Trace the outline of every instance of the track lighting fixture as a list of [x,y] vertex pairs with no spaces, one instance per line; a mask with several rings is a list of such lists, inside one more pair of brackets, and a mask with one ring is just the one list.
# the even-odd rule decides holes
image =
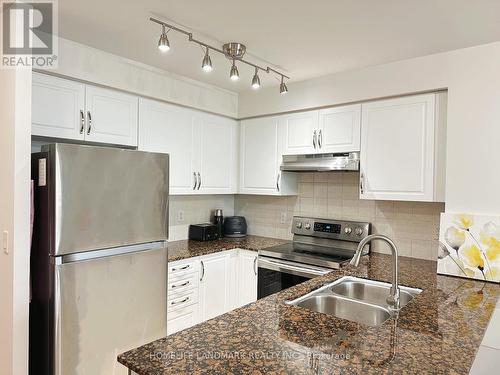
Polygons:
[[280,89],[280,93],[284,94],[289,91],[283,79],[291,79],[279,71],[269,66],[265,67],[257,65],[244,59],[246,48],[244,44],[236,42],[225,43],[221,48],[210,45],[194,38],[192,33],[175,26],[151,17],[149,20],[162,26],[162,32],[158,44],[159,51],[165,52],[170,49],[170,45],[167,34],[171,29],[188,37],[188,41],[198,44],[206,50],[202,62],[202,69],[206,72],[210,72],[213,68],[210,55],[209,54],[211,50],[224,55],[227,58],[232,61],[230,72],[230,79],[234,81],[239,80],[239,72],[236,64],[236,60],[240,63],[248,65],[256,69],[251,82],[252,88],[257,89],[261,84],[259,74],[259,70],[266,73],[274,73],[281,78]]
[[257,89],[260,87],[260,79],[258,75],[258,68],[255,68],[255,73],[252,79],[252,88]]
[[165,29],[165,25],[162,25],[162,33],[159,39],[158,46],[159,50],[162,52],[167,52],[170,48],[170,46],[166,31]]
[[233,61],[230,72],[230,79],[234,81],[238,80],[239,78],[239,73],[235,63],[235,62],[234,58]]
[[212,64],[211,59],[209,55],[209,49],[207,46],[206,51],[202,63],[202,68],[205,72],[209,72],[212,71]]
[[281,77],[280,90],[280,94],[285,94],[289,91],[288,90],[287,86],[284,81],[284,76]]

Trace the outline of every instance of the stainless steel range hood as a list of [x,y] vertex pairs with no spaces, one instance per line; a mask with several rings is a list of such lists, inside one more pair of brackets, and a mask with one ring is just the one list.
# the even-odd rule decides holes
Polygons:
[[299,172],[340,171],[359,171],[359,152],[351,152],[353,153],[331,154],[318,154],[296,155],[284,155],[281,166],[280,167],[281,171]]

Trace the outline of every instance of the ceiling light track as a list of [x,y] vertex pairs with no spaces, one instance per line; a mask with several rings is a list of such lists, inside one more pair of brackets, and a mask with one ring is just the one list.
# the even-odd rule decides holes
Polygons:
[[170,44],[166,34],[171,30],[178,32],[187,36],[189,41],[198,44],[206,49],[202,64],[203,71],[211,71],[212,65],[209,53],[210,50],[220,53],[232,61],[230,73],[230,78],[233,80],[238,80],[239,74],[236,65],[237,61],[255,68],[255,73],[252,80],[252,87],[257,89],[260,85],[260,80],[258,76],[258,72],[259,70],[266,73],[274,73],[281,77],[280,93],[284,94],[288,92],[284,79],[290,79],[290,77],[271,67],[263,67],[246,60],[243,57],[246,51],[245,45],[238,43],[228,43],[223,45],[222,49],[213,46],[194,38],[192,33],[152,17],[150,17],[150,21],[158,24],[162,27],[162,31],[158,45],[158,48],[163,52],[170,50]]

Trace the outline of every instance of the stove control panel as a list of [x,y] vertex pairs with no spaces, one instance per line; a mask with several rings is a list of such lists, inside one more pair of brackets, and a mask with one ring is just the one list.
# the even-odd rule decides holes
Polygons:
[[324,238],[342,240],[354,242],[360,242],[362,239],[371,234],[371,227],[370,223],[327,219],[300,217],[293,217],[292,233],[298,235]]

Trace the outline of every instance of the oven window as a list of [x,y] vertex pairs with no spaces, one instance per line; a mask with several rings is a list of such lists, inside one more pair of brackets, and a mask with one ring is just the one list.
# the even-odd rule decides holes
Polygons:
[[308,278],[301,276],[294,275],[277,271],[267,269],[259,267],[258,272],[258,299],[265,297],[301,283],[308,280]]

